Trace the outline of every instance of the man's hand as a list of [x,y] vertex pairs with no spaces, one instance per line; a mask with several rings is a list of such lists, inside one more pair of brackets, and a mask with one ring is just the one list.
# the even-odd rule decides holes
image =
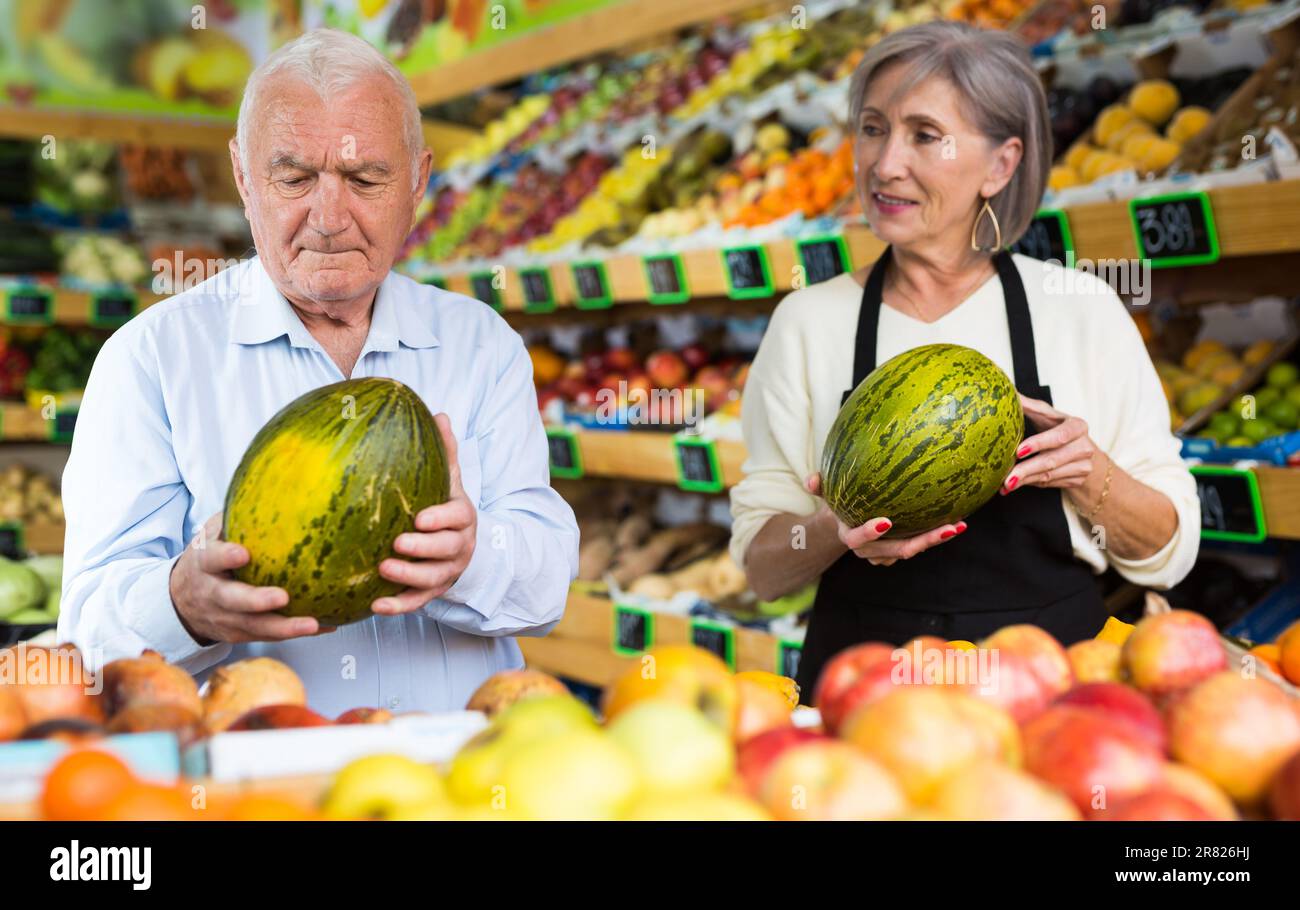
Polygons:
[[217,513],[206,522],[201,533],[174,564],[169,581],[169,589],[173,605],[185,628],[195,640],[204,645],[220,642],[277,641],[331,631],[331,627],[321,627],[314,617],[286,617],[273,613],[289,604],[288,592],[278,587],[257,587],[232,579],[229,571],[249,563],[250,555],[242,545],[220,540],[223,513]]
[[[850,528],[834,515],[840,541],[857,556],[866,560],[873,565],[888,566],[901,559],[906,560],[964,532],[968,525],[961,519],[954,524],[946,524],[915,536],[885,540],[880,539],[892,526],[892,521],[883,516],[870,520],[858,528]],[[816,496],[821,496],[821,473],[814,473],[805,480],[806,490]]]
[[469,565],[475,549],[477,526],[476,509],[464,492],[457,455],[457,446],[447,414],[435,415],[447,455],[450,478],[449,500],[445,503],[425,508],[415,518],[416,531],[400,534],[394,542],[394,550],[410,560],[390,558],[380,562],[379,573],[386,579],[406,585],[407,589],[395,595],[376,599],[371,608],[378,615],[396,615],[411,612],[445,593],[459,578]]

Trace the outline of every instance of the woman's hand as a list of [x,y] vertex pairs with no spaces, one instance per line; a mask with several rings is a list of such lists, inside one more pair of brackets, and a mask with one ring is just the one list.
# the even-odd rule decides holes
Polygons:
[[[964,532],[968,526],[961,520],[953,524],[947,524],[913,537],[884,540],[879,539],[892,528],[892,522],[886,517],[873,518],[860,527],[851,529],[832,514],[836,524],[840,541],[860,558],[867,559],[871,565],[889,566],[900,559],[908,559]],[[821,496],[821,473],[814,473],[805,480],[806,489],[815,496]],[[829,513],[829,508],[823,502],[823,508]]]
[[1000,494],[1006,495],[1019,487],[1034,486],[1066,489],[1073,499],[1090,486],[1095,477],[1095,467],[1104,455],[1088,435],[1088,426],[1084,420],[1060,412],[1045,402],[1020,395],[1020,401],[1030,424],[1040,432],[1023,440],[1016,454],[1019,461],[1004,481]]

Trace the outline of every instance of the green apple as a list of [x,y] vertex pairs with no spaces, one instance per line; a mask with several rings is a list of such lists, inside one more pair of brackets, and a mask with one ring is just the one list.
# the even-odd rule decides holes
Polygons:
[[1256,418],[1258,419],[1242,421],[1241,434],[1257,443],[1274,436],[1278,434],[1278,428],[1273,422],[1265,418]]
[[1255,400],[1256,416],[1262,415],[1265,409],[1275,402],[1282,398],[1282,390],[1277,387],[1267,385],[1258,389],[1253,393]]
[[620,817],[640,792],[641,782],[636,760],[606,735],[596,730],[578,730],[532,742],[522,747],[507,760],[504,777],[506,802],[510,809],[531,820],[614,820]]
[[435,768],[401,755],[379,754],[359,759],[344,767],[336,776],[325,798],[323,810],[327,817],[341,819],[388,818],[409,808],[445,799],[445,788],[441,777]]
[[1300,382],[1300,367],[1290,362],[1281,361],[1270,365],[1266,375],[1266,382],[1268,386],[1280,389],[1285,389]]
[[1230,411],[1220,411],[1212,415],[1208,424],[1208,429],[1214,438],[1221,440],[1236,435],[1240,427],[1241,420],[1239,416]]
[[1284,398],[1269,405],[1263,416],[1274,423],[1283,431],[1295,430],[1300,420],[1300,406]]
[[530,738],[535,736],[556,734],[577,729],[588,729],[596,727],[596,719],[586,704],[572,695],[558,694],[532,697],[515,702],[497,715],[494,719],[493,725]]
[[8,624],[19,625],[40,625],[54,623],[57,619],[45,610],[38,608],[25,608],[8,615],[5,620]]
[[1284,399],[1300,407],[1300,383],[1287,389],[1284,394]]
[[735,762],[734,751],[728,735],[700,712],[686,705],[662,700],[649,700],[641,703],[620,714],[607,728],[608,737],[625,749],[637,762],[648,793],[654,795],[676,795],[719,788],[733,776]]

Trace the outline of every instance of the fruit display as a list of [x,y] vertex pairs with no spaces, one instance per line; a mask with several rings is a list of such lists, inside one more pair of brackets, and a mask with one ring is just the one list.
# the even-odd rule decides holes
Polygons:
[[1187,418],[1222,400],[1229,393],[1240,391],[1227,405],[1210,414],[1205,426],[1195,434],[1223,446],[1249,447],[1300,428],[1300,371],[1292,361],[1280,360],[1269,365],[1260,384],[1248,389],[1240,389],[1248,369],[1262,367],[1274,353],[1275,345],[1268,340],[1235,353],[1219,342],[1207,339],[1195,345],[1184,354],[1181,366],[1158,361],[1157,368],[1170,405],[1173,424],[1177,428]]
[[[286,615],[309,615],[331,626],[370,617],[373,600],[404,588],[379,576],[378,567],[400,532],[411,529],[418,510],[445,502],[449,494],[448,464],[439,430],[424,403],[408,388],[392,379],[364,378],[327,385],[300,396],[272,417],[252,440],[230,483],[224,511],[224,539],[246,545],[254,557],[234,574],[249,584],[282,586],[290,595]],[[311,484],[300,483],[305,471],[316,480]]]
[[[38,334],[34,343],[21,348],[11,339],[3,349],[7,352],[11,350],[22,355],[18,362],[31,365],[21,370],[21,378],[15,373],[12,383],[0,382],[0,397],[16,397],[24,395],[33,407],[42,407],[41,396],[46,394],[71,392],[83,389],[89,377],[91,367],[104,339],[103,334],[92,330],[67,330],[60,328],[47,328]],[[0,353],[0,371],[4,370],[6,355]]]
[[122,284],[129,285],[142,284],[149,276],[150,272],[138,248],[112,235],[64,235],[56,239],[56,245],[61,251],[60,272],[62,277],[90,285]]
[[37,145],[31,149],[35,159],[35,196],[37,201],[61,213],[99,214],[110,211],[120,204],[114,177],[116,149],[112,144],[90,140],[68,140],[53,155],[41,154]]
[[[1001,369],[977,351],[956,345],[927,345],[910,350],[881,364],[852,392],[831,426],[823,452],[821,468],[823,494],[829,507],[850,527],[859,527],[871,518],[888,515],[892,524],[886,533],[907,537],[967,516],[995,494],[1012,467],[1025,421],[1014,385]],[[945,448],[945,439],[964,438],[961,458]]]
[[19,464],[12,464],[0,471],[0,522],[62,522],[64,513],[56,482],[43,473]]

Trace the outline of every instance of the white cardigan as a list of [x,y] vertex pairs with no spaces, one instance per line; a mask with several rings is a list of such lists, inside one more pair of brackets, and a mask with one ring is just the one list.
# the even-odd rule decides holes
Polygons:
[[[1200,508],[1193,479],[1180,457],[1180,444],[1170,431],[1170,415],[1160,382],[1135,324],[1110,286],[1096,276],[1015,254],[1030,308],[1040,381],[1050,387],[1054,408],[1086,420],[1092,440],[1130,475],[1168,496],[1177,511],[1179,524],[1171,541],[1153,556],[1133,562],[1107,552],[1062,493],[1074,554],[1101,574],[1109,563],[1134,584],[1166,589],[1184,578],[1194,563],[1199,546]],[[743,479],[731,492],[732,531],[731,552],[740,566],[755,534],[777,513],[811,514],[819,504],[803,487],[804,478],[819,469],[824,442],[839,409],[842,393],[852,385],[854,345],[862,288],[847,274],[789,294],[776,308],[749,373],[743,399],[742,426],[748,452]],[[876,359],[877,364],[914,347],[934,343],[957,343],[980,350],[1014,378],[1007,318],[997,275],[937,322],[925,324],[889,306],[881,306]]]

